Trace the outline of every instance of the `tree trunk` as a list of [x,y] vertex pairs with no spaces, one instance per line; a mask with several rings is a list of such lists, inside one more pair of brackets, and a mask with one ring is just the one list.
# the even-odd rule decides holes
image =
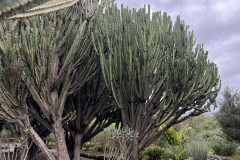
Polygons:
[[56,159],[53,155],[49,150],[46,145],[43,141],[41,137],[37,134],[33,128],[31,127],[28,133],[29,133],[30,136],[32,140],[40,149],[45,155],[48,160],[56,160]]
[[[138,160],[139,158],[139,150],[137,141],[139,141],[135,138],[131,145],[130,146],[130,150],[129,150],[127,158],[130,157],[130,160]],[[132,144],[132,148],[131,146]]]
[[58,160],[70,160],[70,159],[67,148],[65,139],[64,132],[61,121],[56,121],[53,125],[54,134],[56,142],[57,151],[58,155]]
[[130,155],[130,160],[138,160],[139,158],[139,153],[137,145],[136,148],[134,145],[132,152],[131,157]]
[[80,133],[76,133],[75,137],[74,140],[75,138],[74,149],[74,159],[72,160],[80,160],[80,156],[81,144],[82,134]]
[[30,160],[34,159],[37,154],[38,154],[38,150],[39,150],[37,146],[34,144],[33,144],[29,150],[28,156],[28,160]]
[[66,138],[65,137],[67,148],[68,148],[68,152],[71,160],[72,158],[73,160],[74,154],[74,145],[71,144],[74,144],[74,138],[71,134],[69,135],[65,134]]

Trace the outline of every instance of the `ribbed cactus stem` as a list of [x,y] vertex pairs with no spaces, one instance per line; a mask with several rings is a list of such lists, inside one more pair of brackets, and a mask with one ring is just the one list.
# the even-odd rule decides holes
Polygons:
[[44,14],[51,12],[52,12],[69,7],[73,5],[78,2],[80,1],[78,0],[52,0],[48,2],[38,6],[25,11],[9,18],[10,19],[16,19],[29,17],[37,15]]
[[[161,130],[158,127],[164,123],[169,126],[179,122],[192,116],[199,115],[206,111],[209,106],[214,103],[214,99],[217,95],[220,89],[218,71],[216,65],[207,59],[208,52],[204,51],[203,45],[199,45],[193,50],[195,42],[192,32],[188,32],[188,27],[178,16],[175,23],[173,24],[170,17],[166,13],[156,12],[150,13],[150,7],[141,8],[137,11],[134,9],[130,10],[122,6],[120,11],[115,4],[111,4],[106,8],[105,13],[99,21],[98,31],[95,34],[95,46],[96,52],[100,54],[102,73],[106,84],[113,94],[118,106],[121,111],[123,126],[130,127],[140,134],[137,143],[138,147],[134,147],[133,153],[140,151],[146,146],[153,142],[157,137],[163,133],[165,129]],[[136,153],[131,159],[138,159]],[[186,115],[182,120],[182,117],[185,113]],[[98,40],[98,36],[103,37]]]

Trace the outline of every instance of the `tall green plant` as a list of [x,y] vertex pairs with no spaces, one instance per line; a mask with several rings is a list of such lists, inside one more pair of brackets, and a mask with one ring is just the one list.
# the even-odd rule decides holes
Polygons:
[[[32,136],[31,137],[46,155],[48,159],[55,159],[39,136],[32,127],[30,121],[30,116],[27,103],[27,96],[29,96],[36,102],[36,106],[41,112],[41,123],[45,123],[51,127],[55,137],[59,160],[68,160],[70,159],[68,154],[62,122],[68,118],[63,116],[64,109],[67,97],[75,93],[91,78],[99,71],[97,62],[99,61],[94,52],[91,37],[91,33],[95,25],[94,21],[97,14],[103,8],[104,0],[99,6],[99,1],[85,3],[82,7],[81,3],[69,9],[33,18],[16,21],[8,21],[2,23],[0,49],[1,57],[0,69],[1,67],[0,86],[0,102],[1,100],[0,114],[4,119],[17,124]],[[7,34],[4,32],[7,30]]]
[[[182,130],[178,132],[172,128],[169,129],[163,134],[167,141],[170,146],[169,147],[169,151],[173,158],[173,159],[178,160],[182,160],[184,156],[189,150],[190,149],[186,149],[186,145],[185,145],[189,138],[188,131],[188,129],[186,125]],[[163,127],[165,127],[164,124]]]
[[223,156],[232,156],[235,152],[238,147],[238,145],[234,142],[232,142],[226,139],[227,138],[223,136],[225,135],[216,135],[210,138],[212,139],[209,139],[209,147],[213,149],[215,153],[215,154]]
[[221,129],[230,139],[235,140],[235,141],[240,143],[240,127],[239,129],[240,121],[240,92],[236,91],[235,92],[228,87],[226,88],[225,89],[223,95],[223,99],[221,103],[220,104],[220,110],[215,114],[216,119],[220,125]]
[[[195,43],[193,32],[188,32],[188,27],[178,16],[174,26],[170,17],[165,13],[161,15],[161,12],[151,13],[149,8],[142,8],[137,11],[135,9],[131,10],[122,7],[120,11],[113,5],[106,8],[105,13],[99,21],[98,29],[95,34],[99,34],[104,38],[95,38],[95,48],[100,56],[102,72],[107,87],[111,90],[118,106],[121,111],[122,125],[131,127],[134,130],[139,133],[139,138],[136,138],[132,144],[132,159],[138,159],[139,152],[154,141],[169,128],[173,125],[181,122],[193,116],[197,116],[209,110],[211,105],[215,103],[215,99],[220,89],[218,72],[215,64],[207,60],[208,53],[204,50],[203,45],[196,45],[195,49],[193,48]],[[158,129],[164,122],[167,126],[160,130]]]
[[205,144],[203,142],[197,141],[193,141],[189,143],[188,144],[189,151],[188,153],[191,158],[192,156],[194,160],[207,160],[208,156],[208,151],[209,151]]
[[169,154],[168,154],[166,149],[158,147],[159,146],[149,146],[151,147],[147,147],[141,154],[140,157],[144,157],[148,159],[149,160],[168,160],[169,158]]

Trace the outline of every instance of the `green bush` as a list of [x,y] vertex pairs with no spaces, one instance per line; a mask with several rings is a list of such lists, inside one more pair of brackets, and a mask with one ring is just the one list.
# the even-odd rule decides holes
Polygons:
[[204,143],[196,141],[191,141],[193,142],[188,143],[188,146],[189,150],[188,155],[194,159],[195,160],[207,160],[208,154],[208,149]]
[[140,157],[145,158],[147,158],[149,160],[168,160],[169,158],[169,156],[166,150],[157,146],[150,146],[152,147],[148,147],[141,153]]
[[235,152],[238,146],[236,143],[232,142],[226,140],[226,138],[219,136],[215,136],[210,139],[210,143],[209,146],[214,150],[215,154],[223,156],[232,156]]
[[[177,132],[175,129],[171,128],[170,128],[163,134],[167,141],[169,145],[168,147],[168,151],[170,155],[171,158],[175,160],[182,160],[186,158],[185,156],[189,149],[185,147],[185,145],[189,138],[188,129],[189,129],[187,124],[186,126],[179,131]],[[165,126],[163,125],[162,125],[163,127]]]
[[167,148],[168,146],[168,142],[164,136],[165,135],[161,135],[154,143],[156,145],[161,147],[162,148]]

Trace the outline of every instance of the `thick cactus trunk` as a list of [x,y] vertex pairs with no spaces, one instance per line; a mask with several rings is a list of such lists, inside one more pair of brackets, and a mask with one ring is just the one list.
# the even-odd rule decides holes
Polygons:
[[63,130],[61,121],[56,121],[53,126],[54,134],[56,142],[57,151],[58,155],[58,160],[70,160],[70,159],[67,148],[65,139],[64,130]]
[[80,133],[76,133],[74,140],[75,140],[74,145],[74,156],[73,160],[80,160],[80,156],[81,144],[82,134]]
[[56,159],[53,155],[49,150],[46,145],[38,134],[36,133],[32,127],[31,127],[28,133],[29,133],[30,136],[33,141],[40,149],[44,154],[46,156],[47,160],[56,160]]
[[128,153],[131,154],[127,157],[130,157],[130,160],[138,160],[139,158],[139,150],[137,141],[139,140],[135,139],[134,140],[132,143],[132,147],[131,152]]

